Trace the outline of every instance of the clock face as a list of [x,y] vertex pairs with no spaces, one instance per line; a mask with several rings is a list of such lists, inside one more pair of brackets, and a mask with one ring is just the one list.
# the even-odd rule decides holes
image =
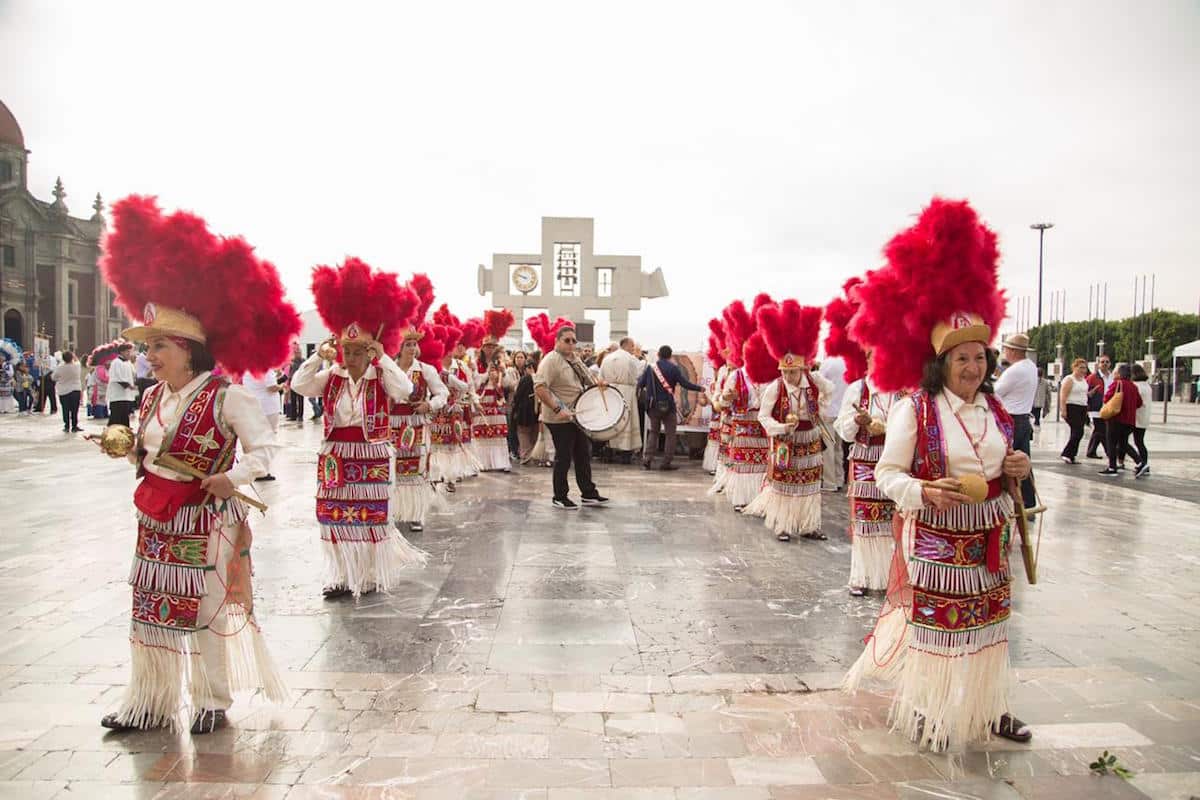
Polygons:
[[517,290],[523,293],[527,293],[531,292],[538,286],[539,278],[537,270],[533,267],[529,265],[521,265],[514,269],[511,277],[513,285]]

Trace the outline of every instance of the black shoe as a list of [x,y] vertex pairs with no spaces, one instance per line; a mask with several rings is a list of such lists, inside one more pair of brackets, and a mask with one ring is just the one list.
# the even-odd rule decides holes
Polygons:
[[220,709],[212,710],[205,709],[198,712],[191,726],[190,731],[193,735],[199,735],[211,733],[227,725],[226,711]]
[[579,505],[575,503],[568,498],[559,499],[555,498],[552,502],[553,506],[558,509],[571,511],[579,509]]
[[1099,455],[1091,453],[1087,453],[1089,454],[1085,454],[1085,457],[1089,459],[1101,460],[1103,457]]
[[422,523],[414,521],[408,523],[409,531],[412,533],[416,533],[423,532],[424,528]]
[[1144,475],[1149,474],[1150,470],[1148,462],[1146,462],[1138,465],[1137,466],[1134,472],[1135,478],[1139,478]]
[[276,477],[268,473],[268,474],[253,479],[257,482],[270,481],[275,481]]
[[71,432],[82,432],[82,428],[76,427],[75,427],[71,429]]
[[662,471],[673,471],[679,469],[679,465],[669,464],[663,464],[659,469]]
[[322,592],[324,599],[329,600],[339,598],[351,594],[351,590],[347,587],[343,586],[339,586],[335,587],[325,587]]
[[120,722],[117,713],[111,713],[104,716],[101,720],[100,724],[107,729],[116,732],[125,732],[133,730],[148,730],[149,726],[142,726],[137,724]]
[[64,426],[63,431],[63,432],[67,433],[71,432],[69,428],[70,427]]
[[652,467],[652,463],[643,461],[641,464],[642,469],[646,470],[650,470],[654,467]]
[[584,506],[601,506],[608,503],[608,499],[597,494],[592,496],[586,496],[581,499]]
[[791,538],[790,534],[786,532],[781,533],[777,534],[777,540],[781,542],[790,542]]
[[857,597],[863,597],[866,595],[867,591],[864,587],[849,587],[848,591],[850,596]]
[[1097,473],[1100,474],[1098,475],[1111,477],[1112,476],[1117,476],[1120,474],[1118,470],[1110,468],[1107,468]]

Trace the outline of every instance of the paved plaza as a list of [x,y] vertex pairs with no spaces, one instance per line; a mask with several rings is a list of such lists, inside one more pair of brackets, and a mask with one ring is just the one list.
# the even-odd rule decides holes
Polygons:
[[[844,588],[849,564],[845,494],[824,494],[825,542],[778,543],[759,521],[736,516],[724,500],[705,496],[710,480],[693,461],[674,474],[597,464],[597,482],[612,506],[566,514],[549,506],[549,470],[531,467],[469,480],[415,540],[432,558],[390,595],[323,601],[313,502],[318,425],[284,423],[275,483],[257,484],[271,511],[254,517],[257,614],[293,694],[282,708],[243,698],[231,709],[232,726],[204,738],[160,732],[107,735],[98,722],[116,703],[128,676],[128,572],[133,546],[132,467],[107,459],[52,418],[0,417],[0,576],[0,798],[184,798],[498,800],[791,800],[872,798],[1187,798],[1200,794],[1200,549],[1195,540],[1200,499],[1200,406],[1177,406],[1148,433],[1152,475],[1099,478],[1097,461],[1070,468],[1057,460],[1066,426],[1050,423],[1036,436],[1034,461],[1047,513],[1038,586],[1015,581],[1010,653],[1017,673],[1012,709],[1035,730],[1030,746],[995,740],[959,753],[930,755],[887,731],[887,698],[868,692],[849,697],[835,689],[879,610],[879,598],[851,599]],[[1089,764],[1105,749],[1135,774],[1130,780],[1090,774]]]

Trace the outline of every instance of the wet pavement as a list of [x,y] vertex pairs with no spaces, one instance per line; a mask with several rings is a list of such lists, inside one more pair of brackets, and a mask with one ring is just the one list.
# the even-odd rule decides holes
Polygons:
[[[257,485],[271,511],[254,517],[257,614],[293,694],[285,707],[242,698],[230,712],[231,727],[206,737],[152,733],[105,735],[98,719],[114,706],[128,676],[128,568],[133,544],[132,467],[106,458],[50,418],[0,417],[0,485],[4,488],[0,567],[0,798],[460,798],[496,800],[798,800],[814,798],[1185,798],[1200,794],[1200,549],[1195,540],[1200,499],[1200,409],[1172,407],[1170,424],[1150,428],[1151,477],[1100,478],[1097,461],[1070,468],[1057,460],[1066,427],[1048,423],[1038,435],[1035,463],[1047,513],[1038,586],[1015,582],[1010,654],[1018,676],[1012,708],[1035,729],[1031,746],[991,740],[962,753],[930,755],[887,731],[887,698],[869,692],[847,697],[834,689],[878,611],[879,598],[854,599],[844,591],[849,562],[845,494],[824,494],[825,542],[777,543],[758,520],[739,518],[723,500],[705,497],[709,479],[694,461],[673,474],[597,464],[597,483],[613,504],[566,514],[549,506],[549,470],[532,467],[470,480],[414,540],[432,555],[394,594],[326,602],[320,597],[320,556],[312,508],[318,427],[284,423],[275,483]],[[1094,776],[1087,766],[1106,749],[1135,777]]]

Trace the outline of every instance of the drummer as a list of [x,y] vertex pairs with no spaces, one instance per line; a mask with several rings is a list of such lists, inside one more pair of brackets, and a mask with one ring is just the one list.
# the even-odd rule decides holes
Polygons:
[[553,349],[541,361],[533,380],[535,393],[541,404],[541,420],[549,431],[555,448],[553,471],[553,507],[564,510],[578,510],[579,506],[569,498],[567,477],[572,463],[583,506],[599,506],[609,501],[598,493],[591,474],[591,445],[587,434],[573,422],[573,406],[584,389],[593,386],[606,387],[606,382],[593,377],[576,354],[577,335],[574,327],[565,326],[557,330]]
[[705,404],[707,400],[704,388],[689,381],[676,363],[672,360],[673,352],[671,346],[663,345],[658,350],[658,362],[642,372],[638,385],[639,393],[644,391],[647,399],[647,415],[649,422],[644,444],[642,463],[642,468],[650,471],[658,444],[660,427],[665,431],[666,440],[661,470],[669,471],[679,469],[672,462],[676,447],[676,431],[678,416],[675,395],[676,386],[682,385],[686,389],[700,393],[700,404]]

